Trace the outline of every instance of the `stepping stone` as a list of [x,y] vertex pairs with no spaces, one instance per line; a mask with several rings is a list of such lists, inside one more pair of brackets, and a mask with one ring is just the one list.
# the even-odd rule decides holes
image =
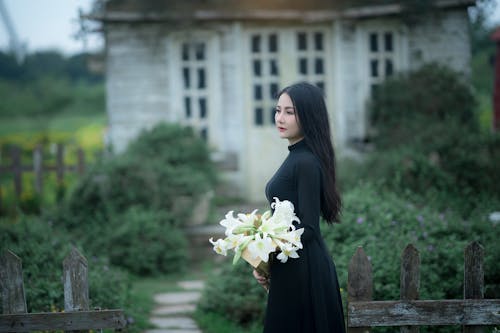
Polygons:
[[192,304],[179,304],[177,305],[172,305],[159,307],[154,310],[153,310],[152,314],[157,316],[161,316],[177,314],[182,314],[191,313],[195,311],[196,307],[196,305]]
[[202,290],[204,287],[204,281],[198,280],[194,280],[190,281],[182,281],[178,282],[178,285],[184,289],[189,290]]
[[155,302],[161,304],[165,305],[174,304],[180,304],[195,303],[201,298],[201,293],[197,291],[191,292],[176,292],[156,294],[154,297]]
[[152,317],[149,321],[153,324],[159,328],[164,329],[187,329],[191,330],[194,329],[198,329],[196,322],[192,319],[188,317],[178,317],[168,318]]

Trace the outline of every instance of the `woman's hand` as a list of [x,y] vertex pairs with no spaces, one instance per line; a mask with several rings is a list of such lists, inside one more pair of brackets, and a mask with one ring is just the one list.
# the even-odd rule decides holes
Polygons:
[[269,279],[262,275],[256,270],[254,268],[253,273],[253,275],[254,277],[262,287],[268,291],[269,287]]

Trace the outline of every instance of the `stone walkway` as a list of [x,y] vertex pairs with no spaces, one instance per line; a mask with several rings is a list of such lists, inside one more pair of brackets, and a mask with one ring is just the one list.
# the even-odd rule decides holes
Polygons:
[[154,299],[156,306],[149,320],[157,328],[148,330],[144,333],[202,333],[194,320],[190,316],[195,310],[197,301],[199,300],[204,285],[203,281],[194,280],[196,281],[181,281],[177,283],[184,291],[155,294]]

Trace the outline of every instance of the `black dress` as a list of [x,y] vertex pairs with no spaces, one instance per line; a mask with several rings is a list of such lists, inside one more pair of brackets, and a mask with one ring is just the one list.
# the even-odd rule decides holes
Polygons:
[[345,333],[343,310],[341,298],[335,267],[322,238],[319,225],[321,204],[321,190],[322,178],[319,160],[310,150],[303,139],[297,143],[288,147],[289,155],[275,174],[266,185],[266,196],[270,204],[276,196],[280,201],[289,200],[294,204],[296,214],[300,219],[301,223],[296,226],[305,228],[302,238],[303,249],[298,251],[299,258],[289,258],[285,264],[276,259],[272,261],[270,270],[271,278],[264,325],[264,333],[327,333]]

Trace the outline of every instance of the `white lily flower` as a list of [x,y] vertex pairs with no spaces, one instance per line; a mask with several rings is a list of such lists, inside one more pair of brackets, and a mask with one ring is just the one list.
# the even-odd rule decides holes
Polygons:
[[234,251],[233,264],[235,264],[241,257],[254,267],[261,267],[261,263],[268,263],[270,253],[274,253],[280,250],[277,257],[283,263],[287,262],[288,258],[298,258],[297,250],[302,249],[301,237],[304,231],[304,228],[297,229],[293,222],[301,223],[294,211],[294,205],[288,200],[281,201],[276,197],[271,205],[274,210],[273,214],[270,209],[261,215],[257,215],[257,209],[248,214],[239,213],[235,217],[233,211],[229,211],[219,223],[225,227],[225,232],[226,238],[215,241],[210,237],[210,241],[216,253],[226,256],[229,249]]
[[255,258],[260,258],[263,262],[268,262],[269,254],[276,249],[271,238],[267,237],[263,238],[260,234],[256,234],[254,240],[249,243],[247,248],[251,255]]
[[214,246],[213,248],[216,253],[222,255],[226,256],[227,255],[228,245],[227,241],[226,241],[222,239],[218,239],[217,241],[213,241],[213,237],[209,239],[210,243]]
[[298,248],[302,250],[303,246],[301,242],[301,236],[304,232],[304,228],[300,228],[280,235],[279,237],[283,240],[287,242],[292,244]]
[[257,218],[256,214],[258,210],[256,209],[249,214],[244,214],[240,213],[237,215],[239,220],[242,224],[243,226],[248,227],[254,227],[254,224],[257,219]]
[[237,219],[233,216],[233,211],[229,211],[225,216],[225,219],[221,220],[219,223],[226,228],[225,232],[226,236],[228,236],[232,234],[234,229],[242,225],[242,223]]
[[285,244],[285,245],[282,249],[281,247],[281,252],[277,255],[277,259],[279,259],[282,263],[286,263],[289,257],[290,258],[298,258],[299,256],[297,253],[298,248],[293,246],[290,244]]
[[294,210],[294,204],[287,200],[281,201],[278,198],[274,197],[275,202],[272,203],[271,206],[274,210],[273,218],[280,223],[283,223],[290,227],[294,221],[300,222],[299,218],[295,215]]
[[227,243],[227,249],[235,249],[246,241],[247,241],[253,238],[252,236],[246,236],[242,234],[234,234],[227,236],[225,240]]
[[270,216],[271,212],[270,211],[266,211],[261,217],[261,223],[257,230],[259,232],[265,237],[270,234],[274,236],[277,232],[277,230],[280,226],[280,225],[276,223],[274,217]]

